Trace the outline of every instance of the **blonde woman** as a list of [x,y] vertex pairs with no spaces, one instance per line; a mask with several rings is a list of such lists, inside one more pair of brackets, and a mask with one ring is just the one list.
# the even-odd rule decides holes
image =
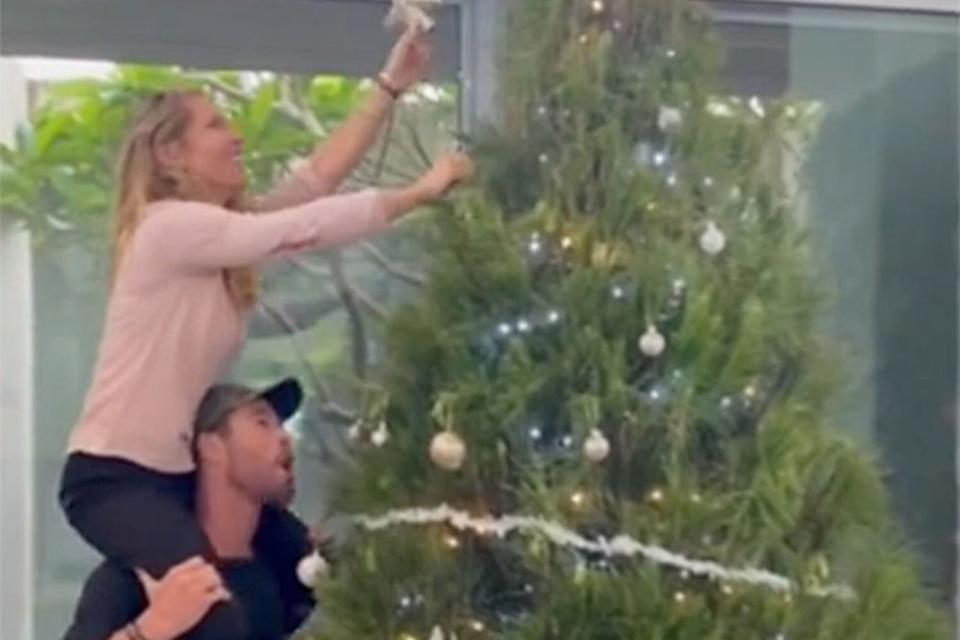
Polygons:
[[[72,526],[102,554],[126,567],[142,569],[157,579],[188,558],[200,556],[215,564],[230,558],[215,558],[193,512],[192,420],[203,393],[228,368],[245,339],[244,319],[258,297],[253,269],[262,262],[301,251],[345,245],[381,231],[414,207],[442,196],[453,185],[471,177],[471,161],[457,153],[444,157],[409,187],[331,195],[368,150],[397,97],[423,77],[431,49],[422,34],[410,30],[395,46],[370,98],[276,189],[247,206],[244,196],[243,144],[217,109],[199,92],[170,91],[153,97],[135,120],[119,161],[115,235],[115,269],[99,356],[81,416],[72,433],[61,489],[61,503]],[[291,584],[305,537],[302,526],[289,513],[278,509],[260,522],[257,539],[282,583]],[[244,637],[242,614],[226,600],[214,605],[189,637],[237,640]],[[293,484],[290,458],[280,458],[272,471]],[[213,594],[223,593],[223,584],[216,578],[207,587]],[[133,625],[132,638],[154,640]]]

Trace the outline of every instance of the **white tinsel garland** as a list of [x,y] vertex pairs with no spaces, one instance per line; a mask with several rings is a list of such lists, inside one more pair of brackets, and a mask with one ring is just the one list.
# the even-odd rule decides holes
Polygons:
[[[726,567],[715,562],[692,559],[655,545],[646,545],[627,535],[619,535],[609,540],[604,538],[590,540],[556,522],[537,517],[508,515],[500,518],[475,517],[444,504],[433,508],[415,508],[390,511],[381,516],[355,516],[354,520],[365,529],[375,531],[402,524],[419,525],[446,523],[461,531],[472,531],[481,535],[495,535],[501,538],[512,532],[537,532],[560,546],[612,557],[618,556],[627,557],[641,556],[652,562],[719,581],[736,582],[765,587],[780,592],[800,590],[788,578],[762,569]],[[833,597],[846,600],[856,598],[853,590],[847,585],[830,585],[825,587],[808,589],[804,593],[820,597]]]

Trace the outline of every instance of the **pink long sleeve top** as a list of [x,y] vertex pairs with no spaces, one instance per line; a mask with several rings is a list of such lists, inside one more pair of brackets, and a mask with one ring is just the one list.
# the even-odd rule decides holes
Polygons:
[[390,222],[380,192],[370,190],[344,195],[325,196],[331,188],[319,182],[305,164],[281,185],[258,201],[255,215],[239,213],[210,204],[192,201],[168,200],[151,203],[133,236],[109,299],[103,336],[92,380],[79,421],[72,431],[68,451],[126,459],[153,470],[169,473],[190,472],[194,467],[191,449],[193,415],[206,389],[224,374],[241,349],[246,335],[244,314],[231,302],[223,276],[223,269],[257,264],[295,251],[342,246],[386,228]]

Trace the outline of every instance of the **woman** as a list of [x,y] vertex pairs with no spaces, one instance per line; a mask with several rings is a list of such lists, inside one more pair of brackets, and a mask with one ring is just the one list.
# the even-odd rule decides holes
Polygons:
[[[446,155],[415,183],[403,188],[330,195],[365,154],[397,97],[421,78],[429,61],[429,47],[420,33],[407,32],[393,49],[373,95],[283,185],[247,206],[244,202],[243,144],[218,111],[198,92],[169,92],[154,97],[135,121],[120,159],[116,211],[114,276],[99,356],[82,414],[71,436],[60,499],[71,525],[103,555],[158,578],[194,555],[215,560],[192,512],[192,418],[204,391],[227,369],[245,338],[244,319],[258,297],[253,268],[264,261],[307,249],[340,246],[380,231],[417,206],[442,196],[452,185],[470,178],[472,164],[461,154]],[[261,523],[258,535],[276,572],[292,577],[301,550],[295,540],[289,545],[276,542],[303,528],[288,513],[277,510]],[[238,612],[228,602],[219,602],[209,611],[190,638],[240,638]]]

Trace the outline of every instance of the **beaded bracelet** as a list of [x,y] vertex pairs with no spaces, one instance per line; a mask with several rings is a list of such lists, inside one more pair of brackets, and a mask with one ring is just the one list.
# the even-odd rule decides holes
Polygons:
[[398,89],[392,85],[384,74],[380,74],[375,79],[375,81],[381,89],[383,89],[393,100],[397,100],[402,94],[402,90]]

